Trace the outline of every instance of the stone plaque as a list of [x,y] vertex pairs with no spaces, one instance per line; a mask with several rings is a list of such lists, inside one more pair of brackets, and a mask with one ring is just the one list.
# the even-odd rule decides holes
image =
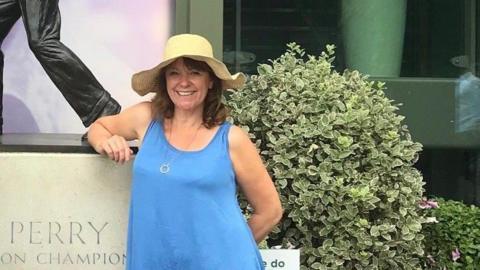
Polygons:
[[131,162],[122,166],[96,154],[34,153],[0,153],[0,270],[53,270],[124,269],[125,259],[125,247],[131,172]]

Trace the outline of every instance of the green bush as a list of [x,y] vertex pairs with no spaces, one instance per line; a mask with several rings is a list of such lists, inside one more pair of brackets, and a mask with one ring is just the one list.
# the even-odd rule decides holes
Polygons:
[[357,71],[345,71],[342,75],[333,70],[334,48],[330,45],[320,57],[309,56],[304,61],[304,51],[292,42],[285,54],[267,64],[258,65],[258,75],[251,76],[244,89],[231,93],[228,103],[235,123],[247,129],[257,144],[279,191],[285,212],[283,220],[267,241],[270,246],[280,244],[284,247],[301,248],[302,269],[416,269],[420,268],[423,253],[421,227],[422,218],[417,205],[423,192],[421,175],[412,165],[417,160],[421,145],[412,141],[406,127],[401,124],[403,118],[395,113],[399,109],[383,94],[383,83],[370,81]]
[[[423,231],[425,235],[425,254],[427,257],[427,269],[454,269],[471,270],[480,269],[480,207],[468,206],[460,202],[454,201],[446,201],[438,198],[439,208],[425,210],[428,216],[434,217],[438,223],[429,223],[424,226]],[[455,260],[452,255],[458,248],[459,258]]]

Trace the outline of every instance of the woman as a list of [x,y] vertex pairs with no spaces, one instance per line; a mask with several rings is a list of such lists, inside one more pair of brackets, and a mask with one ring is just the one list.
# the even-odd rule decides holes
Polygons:
[[[232,76],[223,63],[215,59],[209,41],[197,35],[181,34],[170,38],[167,42],[163,61],[155,68],[135,74],[132,80],[133,89],[142,96],[151,91],[157,93],[151,102],[143,102],[127,109],[118,115],[101,118],[92,125],[88,135],[89,141],[96,151],[120,163],[128,161],[133,154],[125,141],[139,139],[141,146],[134,163],[127,249],[127,270],[169,269],[196,270],[235,269],[242,270],[263,269],[263,264],[255,242],[261,241],[281,218],[282,211],[278,195],[255,147],[243,130],[226,122],[226,110],[221,101],[223,89],[240,87],[245,81],[244,75],[239,73]],[[243,219],[236,197],[237,184],[243,192],[254,211],[247,224]]]

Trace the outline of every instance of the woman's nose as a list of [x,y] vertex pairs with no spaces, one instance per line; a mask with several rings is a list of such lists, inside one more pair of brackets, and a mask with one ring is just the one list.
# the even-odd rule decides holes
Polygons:
[[190,81],[190,79],[188,75],[189,74],[185,74],[181,76],[180,81],[180,83],[183,87],[185,84],[185,86],[189,85]]

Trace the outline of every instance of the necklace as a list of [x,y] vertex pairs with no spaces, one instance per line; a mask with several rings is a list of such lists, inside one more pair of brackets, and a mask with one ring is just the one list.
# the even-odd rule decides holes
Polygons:
[[[179,151],[177,155],[173,155],[170,159],[165,158],[167,159],[160,165],[159,169],[162,174],[167,174],[170,170],[170,164],[184,153]],[[201,124],[196,128],[194,135],[191,140],[187,145],[185,149],[186,152],[192,144],[194,142],[199,130],[200,130]],[[167,145],[168,144],[172,137],[171,137],[173,126],[173,120],[171,120],[171,124],[167,141]],[[167,146],[166,149],[166,153],[170,152],[169,151]]]

